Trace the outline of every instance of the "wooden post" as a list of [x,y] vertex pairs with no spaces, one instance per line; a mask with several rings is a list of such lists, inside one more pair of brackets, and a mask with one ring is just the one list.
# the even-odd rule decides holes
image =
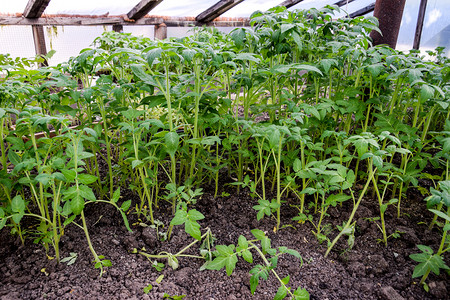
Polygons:
[[122,31],[123,33],[123,25],[113,25],[112,28],[113,31],[121,33]]
[[421,38],[422,32],[424,19],[425,17],[427,2],[427,0],[421,0],[419,8],[419,10],[416,28],[414,40],[413,45],[413,49],[419,50]]
[[[35,49],[36,55],[40,55],[45,56],[47,53],[45,41],[45,37],[44,33],[43,26],[37,25],[32,25],[32,30],[35,47]],[[48,63],[46,59],[42,64],[43,65],[48,66]]]
[[167,27],[165,23],[162,23],[158,25],[155,25],[154,34],[155,39],[163,40],[167,38]]
[[390,47],[395,49],[397,42],[398,35],[402,18],[404,8],[406,0],[377,0],[375,4],[374,12],[374,16],[378,18],[379,22],[379,27],[382,33],[382,35],[375,31],[372,31],[370,35],[373,40],[373,45],[388,44]]

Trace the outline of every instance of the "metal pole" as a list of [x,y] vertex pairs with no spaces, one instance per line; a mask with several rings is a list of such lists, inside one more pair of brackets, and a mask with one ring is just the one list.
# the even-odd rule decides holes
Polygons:
[[419,50],[421,38],[422,32],[424,19],[425,17],[427,2],[429,0],[421,0],[420,4],[419,9],[415,34],[413,45],[413,49]]
[[374,12],[374,16],[378,18],[379,22],[379,27],[382,33],[382,35],[375,31],[372,31],[370,35],[373,40],[373,45],[386,44],[392,48],[396,47],[398,35],[402,18],[404,8],[406,0],[377,0],[375,4]]

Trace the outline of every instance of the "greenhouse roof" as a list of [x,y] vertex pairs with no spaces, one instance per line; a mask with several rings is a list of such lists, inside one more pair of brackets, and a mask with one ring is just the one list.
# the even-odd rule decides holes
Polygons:
[[[285,6],[290,10],[301,9],[320,8],[326,5],[338,5],[342,11],[334,16],[338,17],[372,15],[377,0],[192,0],[188,1],[170,0],[132,0],[128,1],[110,0],[81,0],[75,1],[53,0],[0,0],[0,25],[29,25],[27,26],[15,26],[3,27],[0,33],[0,53],[8,52],[14,55],[27,56],[33,55],[32,47],[33,39],[37,54],[46,53],[38,50],[36,39],[40,36],[41,44],[46,44],[46,48],[57,49],[57,56],[61,54],[62,46],[71,55],[89,45],[94,38],[106,30],[115,30],[155,38],[157,27],[164,23],[168,28],[165,36],[181,37],[188,34],[189,27],[203,25],[213,25],[226,32],[235,27],[249,26],[249,17],[256,10],[264,11],[275,6]],[[445,14],[450,10],[450,1],[434,0],[406,0],[397,43],[398,49],[407,50],[420,47],[415,43],[418,39],[421,49],[433,49],[438,46],[450,48],[450,24]],[[33,27],[32,37],[30,39],[30,25],[41,25]],[[418,24],[423,24],[423,30],[418,31]],[[84,26],[84,30],[78,26]]]
[[[346,10],[351,13],[373,4],[376,0],[345,0],[341,1],[335,0],[265,0],[224,0],[220,1],[214,0],[193,0],[180,3],[180,0],[146,0],[140,1],[98,0],[94,1],[90,0],[67,1],[59,0],[35,0],[34,2],[43,4],[48,3],[44,13],[54,15],[60,14],[69,15],[103,15],[107,13],[110,15],[120,15],[128,13],[134,7],[141,2],[152,2],[157,4],[149,13],[155,15],[181,17],[187,16],[192,17],[196,17],[216,3],[228,3],[236,5],[223,13],[223,17],[247,17],[256,10],[266,10],[274,6],[279,5],[289,6],[292,9],[307,9],[313,7],[321,7],[328,4],[337,4]],[[27,0],[17,0],[13,1],[1,0],[0,13],[5,14],[15,14],[22,13],[29,1]]]

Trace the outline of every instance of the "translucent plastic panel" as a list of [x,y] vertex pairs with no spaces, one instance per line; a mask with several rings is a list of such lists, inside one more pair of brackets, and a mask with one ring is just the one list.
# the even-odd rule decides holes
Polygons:
[[213,5],[218,2],[215,0],[193,0],[189,1],[169,0],[165,0],[162,2],[151,11],[148,13],[151,15],[172,16],[179,17],[187,16],[190,17],[195,17]]
[[272,7],[274,7],[284,1],[282,0],[247,0],[242,2],[238,5],[223,14],[224,17],[249,17],[253,12],[258,10],[265,11]]
[[85,48],[91,47],[92,44],[95,38],[99,36],[106,30],[111,31],[113,27],[109,26],[67,26],[63,27],[59,26],[54,29],[56,27],[44,27],[47,51],[55,50],[56,52],[49,62],[52,66],[67,61],[70,57],[78,55],[81,50]]
[[130,33],[135,36],[141,36],[149,38],[154,39],[154,26],[123,26],[123,32],[126,33]]
[[417,21],[420,0],[407,0],[404,8],[402,20],[398,37],[397,44],[397,49],[403,51],[412,49]]
[[75,1],[59,0],[51,0],[48,6],[45,11],[45,13],[50,14],[78,14],[101,15],[107,13],[110,15],[118,15],[127,14],[140,0],[125,1],[111,0],[79,0]]
[[450,53],[450,22],[448,14],[450,11],[450,1],[434,0],[429,0],[426,11],[423,28],[420,48],[424,50],[433,49],[439,46],[446,47],[447,57]]
[[31,26],[0,26],[0,53],[5,54],[9,53],[13,57],[35,57],[35,51]]
[[29,0],[12,0],[14,1],[8,0],[0,0],[0,13],[22,13],[24,10],[28,1]]

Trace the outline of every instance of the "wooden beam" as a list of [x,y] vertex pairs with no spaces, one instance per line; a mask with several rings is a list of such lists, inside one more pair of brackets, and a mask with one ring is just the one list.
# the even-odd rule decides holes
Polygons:
[[29,0],[23,13],[23,16],[27,18],[37,18],[41,17],[41,16],[48,5],[50,1],[51,0]]
[[277,6],[286,6],[284,7],[289,8],[305,0],[286,0],[284,1]]
[[143,18],[149,12],[163,1],[164,0],[141,0],[135,7],[128,12],[127,17],[132,20],[137,20]]
[[422,32],[424,19],[425,17],[427,2],[427,0],[421,0],[419,8],[419,10],[416,27],[415,35],[413,45],[413,49],[419,50],[421,38]]
[[197,21],[201,23],[208,23],[212,21],[224,13],[240,3],[245,0],[221,0],[203,12],[199,14],[196,18],[196,22]]
[[[44,33],[43,26],[37,25],[32,25],[32,31],[35,48],[36,55],[38,55],[45,56],[47,53],[45,41],[45,37]],[[44,59],[43,65],[48,66],[48,62]]]
[[350,14],[349,15],[350,18],[354,18],[357,17],[362,16],[373,11],[374,11],[375,5],[375,3],[373,3],[365,7]]
[[163,24],[155,25],[154,30],[154,38],[159,40],[163,40],[167,38],[167,26],[165,23],[161,23]]
[[[45,15],[41,18],[31,19],[20,17],[0,15],[0,25],[32,25],[55,26],[85,26],[122,25],[126,26],[141,25],[157,25],[164,23],[169,27],[186,27],[203,25],[204,24],[194,20],[194,18],[184,17],[172,17],[150,16],[139,19],[134,22],[126,21],[123,16],[114,16],[102,17],[84,16],[80,15],[72,17],[60,16],[51,16]],[[219,18],[214,21],[207,24],[209,25],[219,27],[242,27],[249,26],[249,18]]]
[[116,32],[123,32],[123,25],[113,25],[112,28],[113,31]]

